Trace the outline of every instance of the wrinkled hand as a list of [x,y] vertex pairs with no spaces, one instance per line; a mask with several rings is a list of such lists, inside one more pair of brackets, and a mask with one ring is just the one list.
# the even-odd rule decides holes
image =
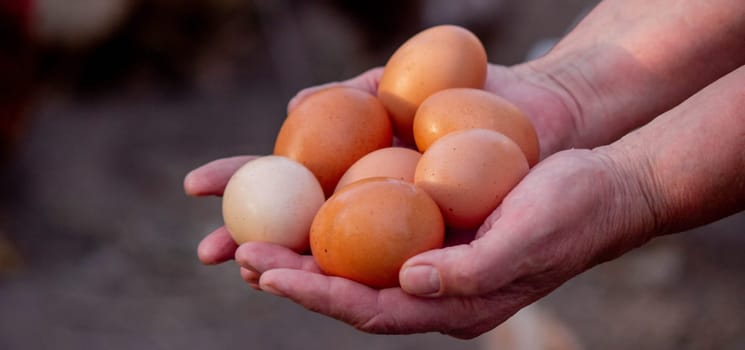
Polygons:
[[[473,337],[493,328],[523,307],[539,299],[575,275],[598,263],[616,256],[644,242],[648,237],[635,237],[629,232],[637,232],[630,218],[644,217],[637,195],[626,186],[616,163],[594,151],[563,151],[540,163],[509,195],[482,227],[472,242],[423,253],[407,261],[400,274],[401,287],[377,290],[343,278],[324,276],[311,256],[299,255],[288,249],[268,243],[245,243],[234,252],[243,278],[255,288],[289,298],[311,310],[339,319],[367,332],[380,333],[407,333],[436,331],[462,338]],[[191,189],[200,193],[220,194],[222,180],[250,158],[232,158],[214,162],[190,174]],[[199,250],[200,258],[208,264],[231,258],[236,246],[222,227],[204,239]]]

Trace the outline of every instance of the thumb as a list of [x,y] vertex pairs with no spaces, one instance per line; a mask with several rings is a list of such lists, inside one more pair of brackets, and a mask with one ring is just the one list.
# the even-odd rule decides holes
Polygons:
[[426,252],[413,257],[404,263],[399,274],[399,278],[402,289],[412,295],[433,297],[444,296],[475,296],[491,292],[511,282],[518,276],[520,247],[523,242],[512,238],[522,236],[518,234],[507,234],[497,226],[493,227],[482,236],[468,244],[464,244]]

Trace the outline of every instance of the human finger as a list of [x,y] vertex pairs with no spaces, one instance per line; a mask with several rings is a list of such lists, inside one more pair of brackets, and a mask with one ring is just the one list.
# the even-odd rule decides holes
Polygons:
[[514,244],[507,239],[495,235],[494,237],[483,237],[468,244],[463,244],[425,252],[410,259],[403,265],[399,274],[399,279],[403,290],[414,295],[426,297],[459,296],[476,296],[491,292],[512,281],[518,274]]
[[238,264],[243,267],[261,273],[272,269],[281,268],[289,268],[318,273],[322,273],[320,269],[317,265],[313,257],[308,255],[301,255],[285,247],[275,244],[263,242],[249,242],[241,245],[235,252],[235,258]]
[[222,226],[209,234],[201,241],[198,247],[197,252],[200,261],[206,265],[212,265],[219,264],[232,259],[238,246],[230,235],[226,228]]
[[193,170],[185,176],[183,185],[186,194],[193,196],[203,196],[214,195],[221,196],[227,183],[230,178],[241,166],[250,161],[257,158],[257,156],[235,156],[237,157],[224,158],[212,161]]

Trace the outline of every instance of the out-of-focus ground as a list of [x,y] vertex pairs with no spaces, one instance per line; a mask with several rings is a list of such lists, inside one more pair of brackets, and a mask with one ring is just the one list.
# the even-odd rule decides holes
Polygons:
[[[285,114],[285,104],[294,93],[305,86],[351,77],[367,68],[382,64],[400,42],[425,26],[446,22],[467,25],[483,39],[492,62],[507,64],[519,63],[539,39],[561,35],[583,9],[595,1],[581,0],[482,1],[452,2],[255,1],[171,2],[162,0],[138,3],[128,10],[97,9],[115,19],[119,10],[127,14],[103,40],[91,34],[78,41],[47,35],[47,42],[18,49],[11,57],[34,60],[24,122],[0,167],[0,349],[333,349],[478,349],[482,342],[456,340],[437,334],[402,336],[369,335],[288,302],[253,290],[241,281],[235,264],[207,267],[198,264],[194,249],[203,235],[221,225],[219,198],[195,199],[184,196],[180,181],[189,170],[209,160],[230,155],[268,153]],[[600,266],[572,280],[543,300],[539,305],[573,331],[586,349],[745,349],[745,215],[740,214],[687,233],[661,238],[615,261]],[[79,24],[76,30],[85,33],[84,20],[73,16],[47,25]]]

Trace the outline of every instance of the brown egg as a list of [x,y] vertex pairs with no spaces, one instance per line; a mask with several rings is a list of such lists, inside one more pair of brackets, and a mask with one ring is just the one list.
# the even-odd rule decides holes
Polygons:
[[438,203],[447,225],[454,228],[477,228],[498,205],[514,186],[527,174],[529,167],[524,155],[518,146],[512,140],[500,133],[484,129],[468,129],[451,133],[439,139],[424,152],[417,166],[415,176],[415,184],[427,192]]
[[434,93],[444,89],[460,87],[483,88],[487,72],[487,57],[484,47],[476,36],[466,29],[456,26],[444,25],[430,28],[419,33],[408,40],[391,56],[386,65],[378,89],[378,97],[390,113],[397,136],[408,142],[413,142],[412,127],[413,119],[417,108],[421,102]]
[[374,151],[366,155],[353,164],[342,177],[337,184],[336,191],[351,183],[367,178],[380,177],[386,177],[395,178],[412,183],[414,182],[414,175],[416,166],[421,154],[417,151],[401,147],[390,147]]
[[456,88],[441,91],[434,94],[425,100],[420,106],[416,113],[413,126],[414,137],[418,148],[423,152],[427,150],[431,144],[441,137],[451,132],[464,129],[481,128],[493,130],[501,133],[515,141],[522,150],[531,166],[536,164],[539,159],[539,144],[536,132],[531,122],[523,112],[504,98],[483,90],[466,88]]
[[318,265],[326,274],[344,277],[377,288],[397,287],[399,271],[405,261],[415,255],[425,251],[442,247],[444,239],[444,223],[438,206],[425,192],[411,183],[391,178],[372,178],[362,180],[346,186],[332,196],[321,208],[313,221],[310,232],[310,244],[313,255]]
[[274,149],[274,154],[283,156],[296,160],[308,168],[317,177],[327,197],[332,193],[338,181],[347,169],[356,161],[368,153],[378,149],[390,146],[392,141],[391,125],[386,110],[374,96],[362,90],[345,87],[332,87],[318,92],[308,97],[289,114],[278,135]]

